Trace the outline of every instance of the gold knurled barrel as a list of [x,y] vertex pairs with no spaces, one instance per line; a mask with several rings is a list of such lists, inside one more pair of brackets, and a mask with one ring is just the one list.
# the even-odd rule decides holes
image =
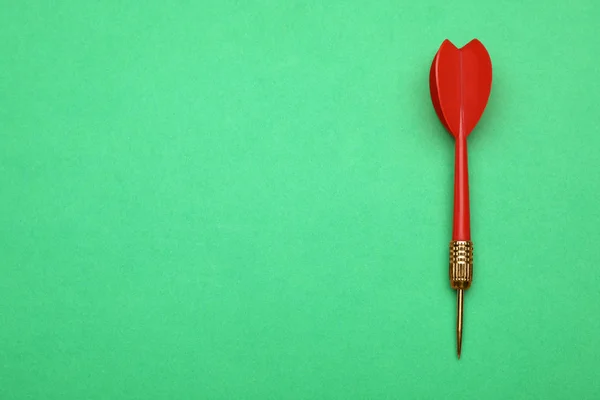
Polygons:
[[471,286],[473,274],[473,245],[471,241],[451,241],[449,248],[449,276],[452,289],[461,289],[466,290]]

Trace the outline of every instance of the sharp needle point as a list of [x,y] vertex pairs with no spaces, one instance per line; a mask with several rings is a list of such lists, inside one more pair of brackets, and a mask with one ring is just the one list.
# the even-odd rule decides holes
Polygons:
[[463,310],[464,290],[460,289],[457,292],[457,355],[459,360],[461,355],[462,339],[463,317]]

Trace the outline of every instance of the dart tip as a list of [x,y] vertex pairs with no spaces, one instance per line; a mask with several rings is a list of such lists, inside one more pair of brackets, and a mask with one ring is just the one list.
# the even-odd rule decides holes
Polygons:
[[460,289],[457,292],[457,356],[459,360],[461,355],[462,339],[463,315],[464,290]]

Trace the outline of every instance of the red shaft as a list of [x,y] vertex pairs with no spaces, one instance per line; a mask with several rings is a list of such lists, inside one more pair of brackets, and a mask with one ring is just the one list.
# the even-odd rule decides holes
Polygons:
[[461,132],[456,138],[455,149],[455,176],[454,199],[454,216],[452,240],[459,241],[471,241],[470,224],[470,214],[469,195],[468,172],[467,139],[465,134]]

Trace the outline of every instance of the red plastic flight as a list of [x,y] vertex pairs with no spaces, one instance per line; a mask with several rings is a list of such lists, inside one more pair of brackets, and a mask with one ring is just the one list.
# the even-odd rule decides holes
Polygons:
[[455,176],[453,240],[471,241],[470,228],[470,217],[467,156],[467,137],[475,127],[483,113],[488,101],[491,89],[492,77],[492,66],[490,56],[480,40],[475,39],[459,49],[448,40],[444,41],[435,56],[430,71],[430,88],[433,105],[439,118],[444,126],[456,138],[455,151]]

